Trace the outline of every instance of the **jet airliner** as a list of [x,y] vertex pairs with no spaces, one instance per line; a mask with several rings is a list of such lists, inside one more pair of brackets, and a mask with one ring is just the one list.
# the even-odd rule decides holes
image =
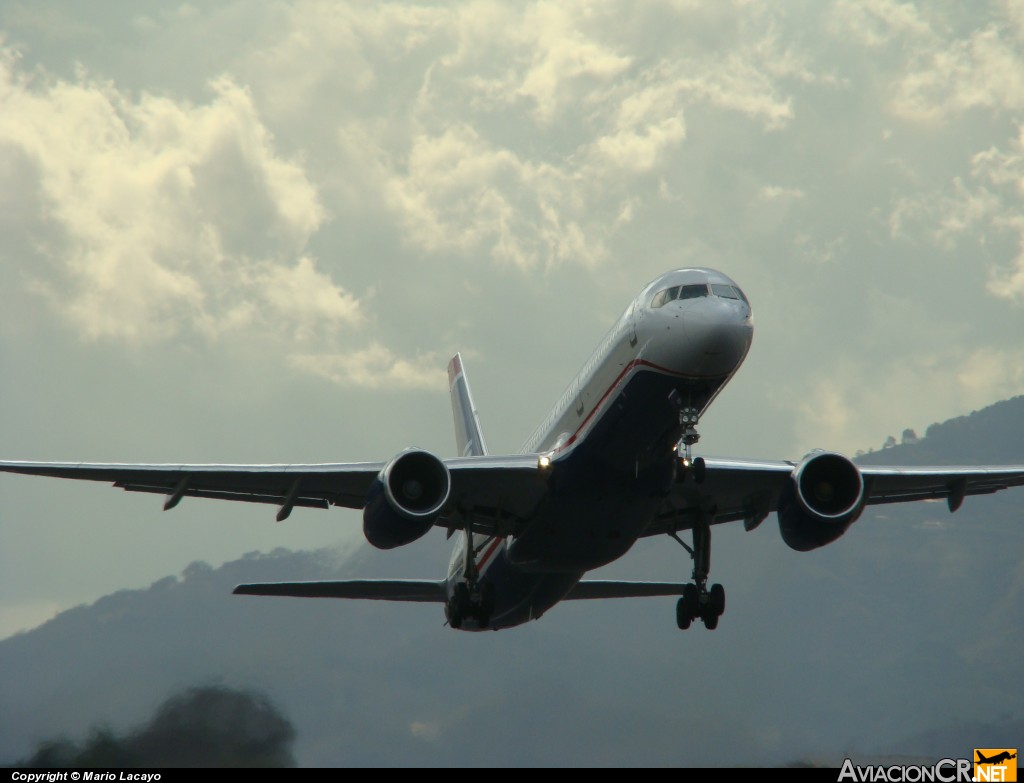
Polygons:
[[[796,551],[809,551],[836,541],[856,522],[866,505],[943,498],[954,512],[968,495],[985,494],[1024,484],[1024,466],[958,467],[859,467],[837,452],[813,451],[797,462],[693,457],[701,416],[739,369],[751,346],[753,326],[750,302],[735,281],[712,269],[688,268],[672,271],[649,283],[629,305],[518,455],[489,455],[461,356],[452,357],[448,373],[459,457],[444,459],[420,449],[408,449],[383,462],[275,465],[0,462],[1,471],[110,482],[124,490],[165,494],[165,510],[189,496],[277,505],[280,521],[297,507],[362,509],[364,537],[377,548],[390,549],[414,542],[436,526],[457,537],[446,578],[439,580],[360,580],[242,584],[233,592],[245,595],[371,599],[442,604],[449,627],[470,631],[509,628],[536,619],[562,600],[678,595],[676,622],[684,630],[698,619],[709,629],[715,629],[726,606],[723,586],[709,583],[712,527],[740,521],[749,532],[775,511],[783,541]],[[690,582],[585,581],[586,572],[621,558],[641,537],[671,537],[686,549],[693,563]]]

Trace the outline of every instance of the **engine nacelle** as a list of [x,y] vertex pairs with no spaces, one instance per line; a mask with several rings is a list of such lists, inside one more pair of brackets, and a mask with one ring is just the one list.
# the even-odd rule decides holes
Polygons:
[[781,536],[787,545],[796,551],[809,551],[833,542],[843,535],[863,510],[865,489],[862,476],[858,468],[846,457],[834,453],[818,452],[807,456],[794,470],[779,499],[778,516]]
[[449,497],[451,481],[448,469],[440,459],[425,451],[410,449],[399,454],[387,464],[371,485],[364,508],[363,531],[368,542],[379,549],[390,549],[410,543],[425,535],[437,519]]

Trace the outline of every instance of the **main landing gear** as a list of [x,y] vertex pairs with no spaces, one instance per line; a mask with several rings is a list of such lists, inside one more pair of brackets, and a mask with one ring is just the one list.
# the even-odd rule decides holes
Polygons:
[[476,552],[471,528],[468,522],[466,530],[464,578],[455,584],[453,591],[445,606],[445,612],[449,625],[454,629],[461,628],[465,619],[475,619],[479,628],[487,628],[495,606],[494,585],[489,583],[480,583],[475,560]]
[[693,575],[694,582],[685,585],[683,594],[677,604],[676,614],[678,627],[682,630],[687,630],[695,619],[701,619],[707,629],[712,630],[716,628],[725,608],[725,591],[721,584],[713,584],[709,590],[707,586],[710,564],[711,531],[709,524],[701,523],[693,527],[693,547],[689,546],[673,532],[669,534],[689,552],[694,562]]

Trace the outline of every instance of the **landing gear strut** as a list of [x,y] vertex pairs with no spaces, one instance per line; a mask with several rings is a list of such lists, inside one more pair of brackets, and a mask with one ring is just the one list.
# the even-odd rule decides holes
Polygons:
[[684,586],[683,594],[677,604],[676,616],[678,627],[682,630],[688,629],[694,620],[701,619],[708,630],[717,628],[719,618],[725,611],[725,591],[721,584],[713,584],[709,591],[707,584],[710,566],[711,532],[710,527],[705,521],[693,526],[693,547],[689,546],[674,532],[669,534],[689,552],[694,563],[692,576],[694,581]]
[[445,606],[445,612],[449,625],[454,629],[461,628],[465,619],[474,618],[480,628],[487,628],[494,609],[495,601],[493,584],[479,582],[475,559],[477,553],[474,547],[473,536],[470,523],[466,522],[465,561],[463,579],[456,583],[452,593]]

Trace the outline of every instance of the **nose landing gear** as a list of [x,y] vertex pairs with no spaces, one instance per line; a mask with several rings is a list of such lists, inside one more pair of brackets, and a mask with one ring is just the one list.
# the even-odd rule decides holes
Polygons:
[[688,475],[692,475],[696,484],[703,483],[706,473],[706,467],[704,459],[700,457],[694,459],[692,455],[692,447],[700,441],[700,436],[696,428],[699,420],[699,410],[694,407],[679,407],[679,420],[683,430],[675,449],[681,458],[680,472],[678,474],[678,481],[684,481]]

